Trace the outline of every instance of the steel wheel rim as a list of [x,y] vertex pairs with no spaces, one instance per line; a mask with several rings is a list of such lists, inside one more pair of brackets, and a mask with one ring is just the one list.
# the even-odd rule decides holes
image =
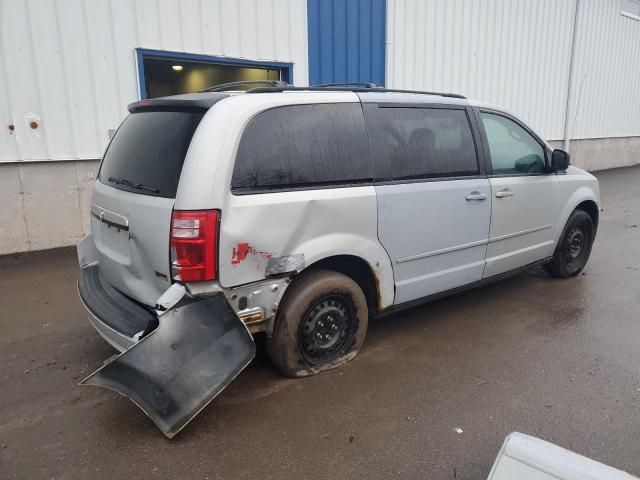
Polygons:
[[343,351],[354,325],[352,308],[350,308],[347,301],[341,296],[329,296],[321,299],[311,306],[300,323],[299,332],[299,346],[303,357],[311,364],[324,364],[340,356]]
[[573,265],[581,256],[585,249],[585,234],[584,229],[580,226],[575,226],[568,232],[565,244],[565,258],[568,265]]

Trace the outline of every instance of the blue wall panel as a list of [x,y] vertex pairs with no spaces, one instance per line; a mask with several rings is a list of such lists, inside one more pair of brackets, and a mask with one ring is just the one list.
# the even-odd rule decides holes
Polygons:
[[385,46],[386,0],[307,0],[308,8],[309,81],[311,85],[322,83],[372,82],[384,85],[385,77]]

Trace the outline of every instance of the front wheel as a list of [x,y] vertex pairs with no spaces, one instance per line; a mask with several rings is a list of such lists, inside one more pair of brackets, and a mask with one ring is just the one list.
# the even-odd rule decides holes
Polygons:
[[575,210],[570,216],[554,253],[553,259],[548,263],[544,265],[544,269],[552,276],[562,278],[567,278],[576,275],[583,270],[589,258],[592,246],[595,236],[595,231],[592,219],[585,211],[579,210]]
[[321,371],[342,365],[356,356],[364,341],[368,324],[368,310],[365,296],[358,284],[349,277],[333,271],[317,271],[304,274],[293,282],[287,291],[276,318],[272,334],[266,338],[267,352],[275,365],[285,376],[296,377],[312,375]]

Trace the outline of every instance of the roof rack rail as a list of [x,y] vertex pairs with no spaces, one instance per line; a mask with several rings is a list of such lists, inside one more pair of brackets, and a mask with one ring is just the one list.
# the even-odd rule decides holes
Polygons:
[[462,95],[454,93],[409,90],[395,89],[388,89],[381,87],[353,87],[336,85],[338,86],[320,86],[298,87],[287,85],[285,86],[261,87],[249,90],[245,93],[269,93],[291,91],[322,91],[326,92],[327,90],[357,92],[370,92],[393,93],[405,93],[429,95],[461,99],[466,99],[466,97]]
[[235,87],[249,86],[254,85],[269,85],[277,88],[291,86],[288,83],[280,80],[255,80],[253,81],[244,81],[230,82],[212,86],[202,90],[198,93],[211,92],[219,92],[229,90]]
[[384,88],[383,86],[372,82],[366,82],[362,83],[356,82],[349,82],[345,83],[329,83],[312,85],[311,87],[325,88],[332,87],[348,87],[369,88]]

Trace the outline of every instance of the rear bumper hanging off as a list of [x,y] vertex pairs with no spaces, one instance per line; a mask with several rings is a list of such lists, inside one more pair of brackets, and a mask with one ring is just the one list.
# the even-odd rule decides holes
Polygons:
[[127,396],[147,414],[167,437],[173,437],[228,385],[251,361],[255,355],[255,344],[247,328],[234,311],[222,293],[196,299],[185,295],[173,306],[157,315],[132,301],[101,281],[96,264],[82,268],[79,283],[79,290],[82,299],[97,325],[98,331],[112,344],[127,348],[124,352],[83,380],[81,384],[105,387]]

